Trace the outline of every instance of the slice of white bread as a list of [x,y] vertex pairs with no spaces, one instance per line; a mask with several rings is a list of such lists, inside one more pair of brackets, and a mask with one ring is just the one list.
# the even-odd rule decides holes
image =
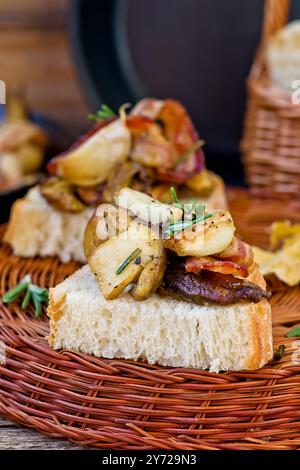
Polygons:
[[4,237],[5,241],[10,244],[15,255],[24,257],[45,256],[58,256],[62,262],[68,262],[72,259],[81,262],[85,262],[85,257],[83,251],[83,236],[86,225],[94,210],[90,208],[78,214],[73,214],[64,212],[60,212],[52,208],[41,194],[38,185],[30,190],[24,198],[16,201],[13,206],[7,230]]
[[[59,212],[52,207],[41,194],[38,185],[28,192],[25,197],[16,201],[13,205],[7,230],[5,234],[4,239],[12,248],[14,254],[21,257],[48,256],[58,256],[63,263],[73,260],[84,263],[86,261],[83,251],[83,236],[86,225],[93,212],[93,208],[88,208],[81,213],[75,214],[64,212]],[[221,178],[216,175],[212,175],[215,186],[214,190],[210,196],[204,201],[208,210],[219,209],[227,209],[227,203],[224,184]]]
[[265,49],[267,64],[272,81],[288,93],[292,94],[298,87],[297,79],[299,79],[300,73],[300,56],[299,52],[300,44],[300,19],[293,21],[284,27],[276,31],[269,40]]
[[[271,309],[266,299],[256,303],[237,304],[230,306],[209,305],[201,306],[160,296],[156,294],[143,301],[135,301],[128,293],[114,300],[105,300],[100,291],[95,277],[87,265],[85,266],[54,288],[50,289],[50,301],[48,309],[50,320],[50,329],[49,344],[56,349],[66,348],[108,358],[143,359],[152,364],[157,363],[165,366],[209,369],[214,372],[230,370],[255,370],[267,363],[272,357]],[[257,272],[252,274],[252,280],[264,285],[263,277]]]

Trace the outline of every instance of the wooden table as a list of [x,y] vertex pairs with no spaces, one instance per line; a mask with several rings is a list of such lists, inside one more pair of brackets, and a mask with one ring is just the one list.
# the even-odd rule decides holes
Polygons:
[[84,450],[84,447],[79,447],[66,440],[49,438],[33,430],[21,427],[17,424],[6,420],[0,417],[0,450]]

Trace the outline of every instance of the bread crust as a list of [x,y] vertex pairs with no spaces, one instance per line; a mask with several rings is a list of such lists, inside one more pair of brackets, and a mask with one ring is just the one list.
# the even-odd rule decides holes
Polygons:
[[245,369],[250,370],[257,370],[267,363],[273,356],[272,342],[267,340],[272,337],[272,332],[271,309],[269,302],[265,299],[256,304],[250,304],[248,313],[251,326],[251,337],[253,344],[253,354],[246,359]]
[[5,233],[4,236],[4,241],[9,244],[12,244],[14,240],[15,234],[19,229],[20,225],[20,221],[21,221],[26,204],[26,202],[25,198],[23,198],[15,201],[12,206],[10,216],[9,222]]

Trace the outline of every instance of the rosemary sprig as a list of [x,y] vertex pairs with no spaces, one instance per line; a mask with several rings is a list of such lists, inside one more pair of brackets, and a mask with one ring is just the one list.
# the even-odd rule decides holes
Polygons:
[[18,285],[6,292],[2,298],[3,303],[13,303],[19,296],[23,291],[27,290],[29,285],[30,285],[30,278],[29,276],[25,276],[21,282]]
[[35,316],[38,317],[40,316],[42,311],[41,307],[43,303],[47,306],[49,301],[49,294],[48,289],[37,286],[31,283],[31,278],[27,274],[17,286],[13,288],[6,292],[2,298],[3,303],[12,303],[19,298],[21,293],[25,292],[22,302],[21,307],[22,309],[26,309],[29,305],[31,299],[35,308]]
[[181,203],[177,195],[176,189],[174,187],[170,187],[169,191],[170,191],[171,196],[172,200],[172,205],[184,211],[184,213],[189,214],[196,213],[199,207],[203,208],[203,213],[205,208],[204,204],[199,203],[194,199],[192,199],[186,203]]
[[127,267],[131,262],[138,258],[142,251],[140,248],[138,248],[132,252],[118,268],[116,272],[117,275],[121,274]]
[[285,352],[286,348],[286,346],[285,345],[281,345],[279,346],[277,352],[276,350],[273,357],[273,361],[279,361],[283,356]]
[[285,335],[287,338],[296,337],[300,337],[300,326],[296,327],[291,330]]
[[116,117],[116,115],[114,111],[108,106],[106,104],[102,104],[101,108],[94,114],[93,113],[89,114],[88,115],[88,119],[92,121],[106,120],[109,119]]
[[[213,216],[210,212],[209,214],[200,216],[190,220],[181,220],[170,224],[163,234],[163,238],[168,238],[172,236],[177,233],[189,228]],[[195,200],[190,201],[185,204],[180,202],[174,187],[170,187],[170,191],[173,203],[173,206],[180,208],[182,210],[184,215],[192,216],[194,212],[197,215],[197,211],[201,208],[204,214],[205,209],[204,205],[199,203]],[[187,207],[189,209],[187,212]]]
[[169,188],[172,199],[173,205],[173,206],[183,210],[183,205],[179,200],[176,191],[174,187]]
[[184,154],[179,157],[175,164],[175,168],[176,168],[182,163],[187,160],[190,156],[191,155],[195,152],[201,147],[205,144],[205,141],[201,139],[199,139],[193,144],[191,146]]
[[210,213],[203,216],[195,218],[194,220],[180,221],[173,224],[170,224],[168,228],[164,231],[164,235],[163,233],[164,238],[169,238],[177,233],[181,232],[197,224],[202,222],[207,219],[212,217],[213,215],[214,214]]

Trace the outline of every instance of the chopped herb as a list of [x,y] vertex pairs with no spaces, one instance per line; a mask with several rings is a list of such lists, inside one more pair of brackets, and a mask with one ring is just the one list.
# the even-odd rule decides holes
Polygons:
[[49,300],[49,294],[48,289],[37,286],[31,283],[30,276],[26,275],[23,279],[17,286],[11,289],[1,298],[4,303],[12,303],[19,298],[19,295],[23,292],[25,292],[22,302],[21,307],[25,310],[29,305],[31,299],[35,308],[35,316],[39,317],[41,313],[41,306],[43,302],[47,307]]
[[286,348],[286,346],[284,345],[280,345],[277,351],[275,351],[273,358],[274,361],[279,361],[283,356],[285,352]]
[[175,164],[175,168],[185,161],[197,150],[205,144],[205,141],[203,140],[197,140],[196,142],[192,144],[190,148],[182,155],[179,158],[176,162]]
[[203,204],[197,202],[197,200],[193,199],[185,203],[181,203],[177,195],[176,191],[174,187],[170,187],[169,191],[170,191],[172,199],[172,205],[175,207],[179,208],[184,211],[185,214],[189,214],[190,216],[193,212],[195,213],[199,210],[200,206],[204,213],[205,207]]
[[291,330],[285,335],[287,338],[296,337],[300,337],[300,326],[296,327]]
[[175,234],[183,231],[197,224],[202,222],[207,219],[212,217],[214,215],[211,213],[208,214],[200,217],[195,218],[194,220],[180,221],[173,224],[170,224],[168,228],[164,231],[164,238],[169,238]]
[[138,258],[142,251],[140,248],[138,248],[132,252],[125,261],[121,263],[116,272],[117,275],[121,274],[127,267],[130,263]]
[[104,103],[101,107],[100,111],[99,109],[95,114],[89,114],[88,117],[89,120],[94,121],[105,120],[110,119],[116,117],[116,113],[110,108],[105,104]]

